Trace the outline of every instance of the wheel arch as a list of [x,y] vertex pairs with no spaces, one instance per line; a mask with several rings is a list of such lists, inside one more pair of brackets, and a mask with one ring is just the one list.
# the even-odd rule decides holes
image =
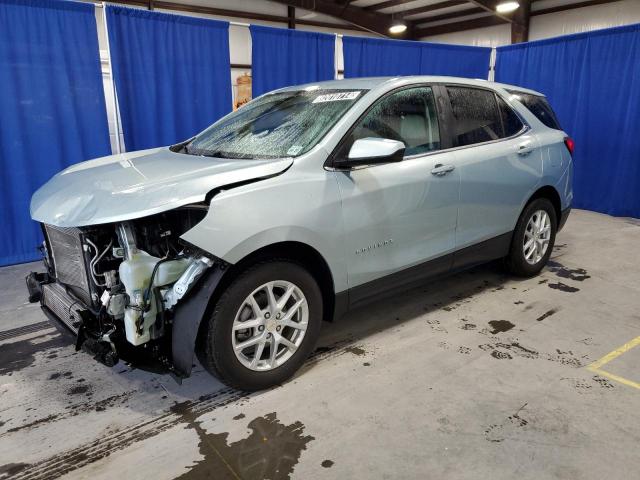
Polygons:
[[556,221],[559,222],[561,217],[562,211],[561,202],[561,198],[559,193],[555,187],[551,185],[546,185],[537,189],[529,198],[522,207],[521,212],[533,201],[539,198],[545,198],[551,201],[555,211],[556,215]]
[[249,266],[258,262],[274,258],[289,260],[304,266],[318,283],[323,297],[323,320],[332,321],[335,308],[335,285],[332,273],[328,263],[319,251],[306,243],[295,241],[283,241],[264,246],[246,255],[242,259],[230,266],[221,283],[216,290],[221,292],[243,271]]
[[224,264],[214,265],[199,282],[198,287],[176,306],[172,331],[172,362],[177,376],[186,377],[190,375],[193,360],[196,350],[203,347],[204,335],[203,320],[212,314],[213,309],[227,287],[249,266],[268,259],[282,259],[294,261],[306,268],[317,281],[321,291],[323,303],[323,319],[329,321],[341,314],[346,309],[342,301],[337,303],[332,273],[326,261],[318,251],[305,243],[294,241],[284,241],[263,246],[248,254],[233,264]]

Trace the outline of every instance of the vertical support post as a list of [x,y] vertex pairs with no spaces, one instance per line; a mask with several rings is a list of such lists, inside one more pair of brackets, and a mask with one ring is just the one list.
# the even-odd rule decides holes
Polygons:
[[513,21],[511,24],[511,44],[526,42],[528,41],[529,37],[530,16],[531,10],[531,0],[520,0],[520,7],[514,12]]
[[291,6],[287,6],[288,27],[290,29],[295,29],[295,7]]
[[495,81],[495,68],[497,55],[497,51],[495,47],[493,47],[491,53],[490,58],[490,62],[488,74],[488,81],[492,81],[491,82]]
[[106,14],[107,6],[106,2],[102,2],[103,18],[103,24],[106,37],[107,53],[107,61],[111,83],[112,91],[112,108],[114,117],[113,119],[113,123],[115,127],[115,150],[114,154],[121,154],[124,150],[121,140],[121,132],[120,119],[118,105],[117,94],[111,59],[110,46],[108,30],[107,13]]
[[148,0],[148,10],[150,10],[150,11],[154,9],[154,0]]

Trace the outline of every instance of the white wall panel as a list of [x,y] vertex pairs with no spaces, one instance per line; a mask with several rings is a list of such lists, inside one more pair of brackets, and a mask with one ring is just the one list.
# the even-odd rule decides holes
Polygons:
[[599,5],[532,17],[530,24],[530,40],[535,40],[564,35],[636,23],[640,22],[640,0],[624,0],[607,4]]
[[469,30],[426,37],[421,40],[432,42],[465,45],[488,47],[495,47],[508,44],[510,43],[510,26],[506,24],[489,27]]
[[[588,31],[636,23],[640,23],[640,0],[623,0],[606,4],[581,8],[531,17],[530,30],[530,40],[535,40]],[[508,24],[425,37],[421,40],[455,44],[493,47],[510,44],[510,28]],[[538,10],[566,4],[568,0],[544,0],[533,4],[534,10]]]

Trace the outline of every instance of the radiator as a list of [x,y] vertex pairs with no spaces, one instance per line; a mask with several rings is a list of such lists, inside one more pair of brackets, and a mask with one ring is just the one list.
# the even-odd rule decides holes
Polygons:
[[55,272],[56,277],[59,282],[72,287],[75,294],[88,304],[91,303],[90,289],[81,238],[81,231],[76,228],[64,228],[45,225],[45,230],[48,238],[50,251],[49,253]]

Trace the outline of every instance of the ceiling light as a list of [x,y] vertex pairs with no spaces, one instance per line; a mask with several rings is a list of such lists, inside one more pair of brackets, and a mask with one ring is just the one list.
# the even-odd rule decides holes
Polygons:
[[497,5],[495,10],[499,13],[509,13],[515,11],[518,7],[519,9],[519,3],[516,1],[506,1],[508,2],[503,2]]
[[399,20],[394,20],[389,28],[389,32],[393,34],[399,34],[405,32],[407,29],[407,25],[403,22]]

